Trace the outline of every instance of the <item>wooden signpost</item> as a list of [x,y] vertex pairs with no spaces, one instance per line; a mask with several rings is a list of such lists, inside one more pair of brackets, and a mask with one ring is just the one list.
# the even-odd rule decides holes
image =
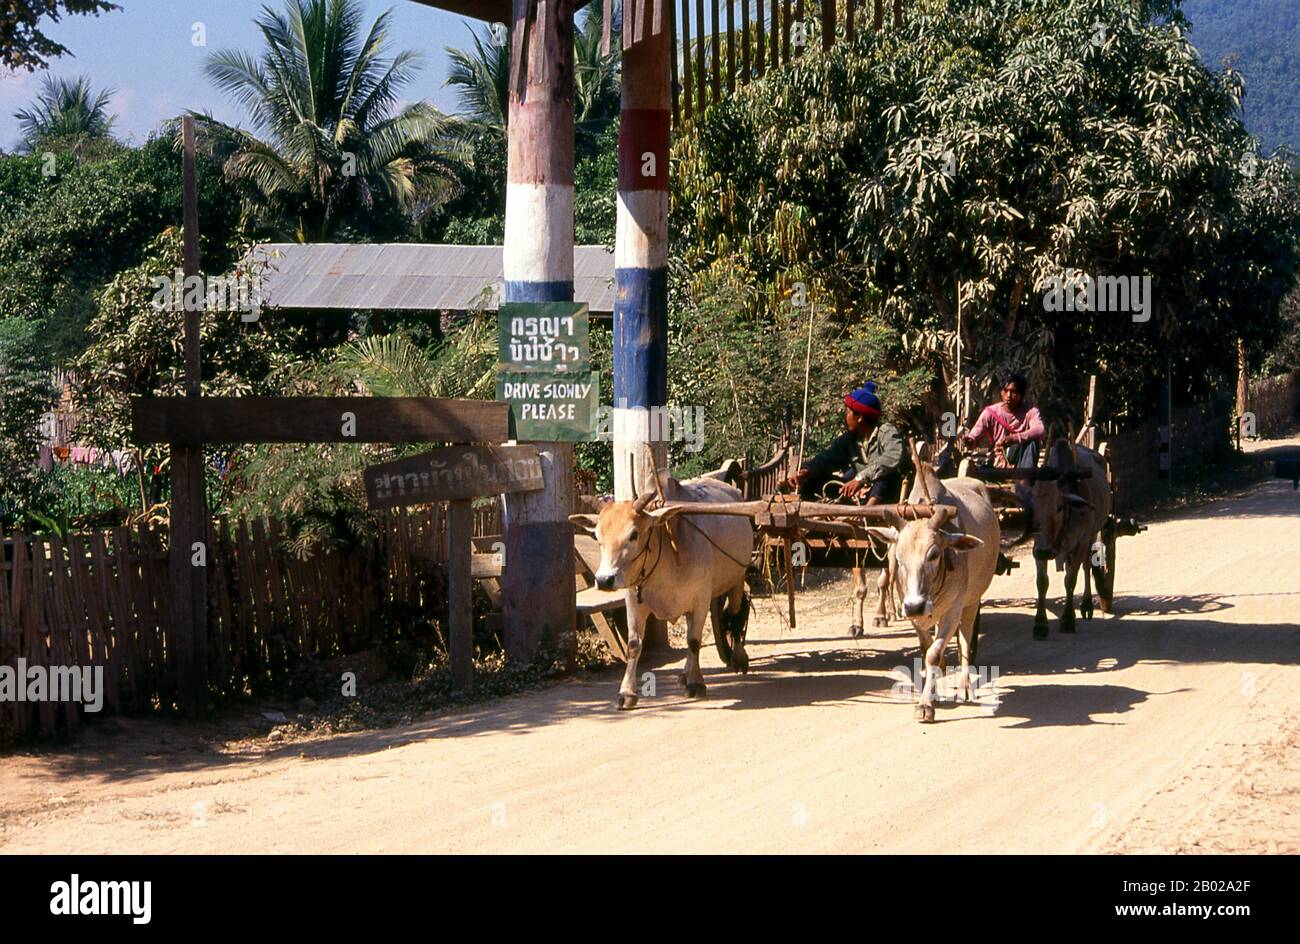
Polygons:
[[440,448],[415,456],[367,467],[365,476],[368,504],[374,510],[440,501],[448,501],[448,640],[453,686],[459,690],[468,690],[473,683],[472,596],[472,498],[543,490],[545,483],[538,449],[530,446],[473,446]]

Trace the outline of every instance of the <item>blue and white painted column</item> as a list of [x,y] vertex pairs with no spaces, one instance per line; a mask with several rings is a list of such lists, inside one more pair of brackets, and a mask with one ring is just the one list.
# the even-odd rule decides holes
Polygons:
[[[504,247],[505,299],[516,302],[573,301],[574,239],[573,203],[574,161],[574,0],[512,0],[512,48],[508,126],[508,168]],[[546,636],[573,656],[575,619],[574,540],[568,517],[574,510],[574,456],[572,443],[538,443],[546,486],[542,491],[506,496],[504,522],[506,553],[503,587],[504,641],[509,658],[530,658]]]
[[[640,41],[624,50],[622,64],[622,99],[615,262],[613,436],[616,498],[627,499],[650,488],[653,466],[667,466],[666,429],[655,429],[667,399],[667,289],[670,117],[670,37],[666,22],[658,36],[646,27]],[[647,444],[655,459],[648,459]]]

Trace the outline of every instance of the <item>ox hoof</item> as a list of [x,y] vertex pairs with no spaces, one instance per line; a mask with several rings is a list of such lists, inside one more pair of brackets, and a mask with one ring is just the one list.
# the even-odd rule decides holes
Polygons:
[[638,701],[638,696],[631,694],[620,694],[616,702],[618,710],[630,710],[635,708]]
[[890,622],[890,618],[886,616],[878,616],[873,618],[873,628],[887,628]]
[[1044,640],[1048,638],[1048,626],[1046,622],[1041,623],[1035,622],[1033,629],[1033,637],[1038,640]]
[[862,625],[854,623],[849,628],[849,634],[851,638],[858,638],[864,635],[864,630]]
[[733,652],[731,663],[732,670],[741,674],[747,674],[749,666],[748,656],[743,652]]
[[704,682],[692,683],[686,683],[686,693],[689,698],[703,698],[706,694],[706,685]]
[[918,704],[914,710],[914,718],[923,723],[933,723],[935,716],[934,706],[925,704]]
[[1074,620],[1067,622],[1063,620],[1059,623],[1058,631],[1063,634],[1071,634],[1076,633],[1077,629]]

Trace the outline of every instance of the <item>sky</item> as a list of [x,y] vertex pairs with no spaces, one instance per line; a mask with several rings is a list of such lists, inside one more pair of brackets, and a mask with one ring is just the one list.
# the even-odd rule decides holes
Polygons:
[[[115,134],[138,145],[162,121],[190,109],[212,112],[220,121],[248,123],[202,73],[205,55],[226,47],[258,52],[264,45],[253,20],[264,4],[259,0],[114,0],[122,10],[95,16],[66,16],[57,24],[43,19],[41,28],[47,36],[69,48],[73,54],[50,61],[50,73],[61,78],[89,74],[94,88],[110,87],[116,90],[109,109],[116,117]],[[446,112],[456,108],[453,91],[443,87],[447,64],[444,46],[468,46],[472,20],[406,0],[363,0],[366,29],[381,12],[391,8],[390,49],[415,49],[425,55],[422,72],[405,89],[406,100],[427,99]],[[32,102],[46,72],[0,74],[0,146],[11,151],[19,140],[18,122],[12,114]],[[207,47],[197,45],[196,23],[203,24]],[[282,0],[269,0],[272,8],[282,9]]]

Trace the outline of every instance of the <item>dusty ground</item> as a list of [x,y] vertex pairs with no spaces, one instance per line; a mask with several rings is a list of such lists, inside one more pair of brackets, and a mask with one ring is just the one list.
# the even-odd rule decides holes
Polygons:
[[778,601],[759,599],[751,634],[751,675],[729,676],[706,649],[707,700],[691,702],[677,693],[675,663],[656,672],[659,694],[625,715],[611,709],[618,677],[570,683],[381,731],[280,745],[257,739],[204,742],[190,729],[109,720],[74,747],[0,758],[0,850],[10,852],[844,851],[1117,851],[1300,852],[1300,497],[1287,482],[1268,481],[1230,498],[1176,516],[1119,543],[1117,617],[1081,624],[1077,636],[1031,640],[1032,567],[995,581],[985,608],[980,662],[997,673],[994,704],[941,708],[935,726],[916,725],[909,705],[891,694],[894,667],[911,665],[915,636],[900,624],[855,643],[847,638],[847,580],[834,580],[801,596],[798,631],[783,627]]

